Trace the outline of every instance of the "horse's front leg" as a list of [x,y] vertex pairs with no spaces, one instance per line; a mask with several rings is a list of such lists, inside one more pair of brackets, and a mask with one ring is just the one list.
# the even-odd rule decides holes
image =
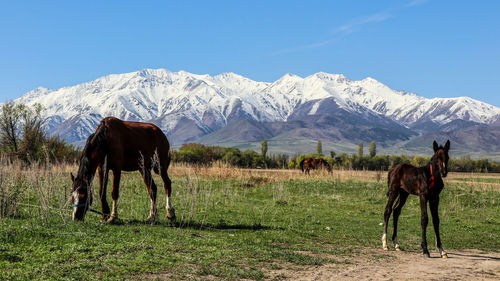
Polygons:
[[113,180],[112,193],[112,197],[113,201],[111,214],[107,221],[109,223],[114,221],[117,217],[117,203],[119,196],[119,186],[121,174],[121,170],[119,169],[114,169],[113,172]]
[[401,249],[398,241],[397,234],[398,220],[402,209],[405,204],[407,199],[409,195],[405,190],[400,189],[399,196],[398,200],[394,208],[393,219],[393,229],[392,240],[396,251],[400,251]]
[[109,206],[107,202],[106,193],[108,180],[108,176],[109,170],[104,171],[100,164],[98,167],[99,185],[99,194],[101,202],[103,215],[102,214],[101,221],[106,221],[109,217],[110,211]]
[[443,250],[440,237],[439,228],[439,223],[440,223],[438,211],[439,200],[439,196],[430,200],[430,208],[433,221],[433,223],[436,239],[436,247],[437,247],[442,258],[448,258],[447,253]]
[[427,247],[426,232],[426,228],[428,224],[427,203],[427,199],[424,195],[420,195],[421,218],[422,235],[422,239],[421,248],[422,246],[423,253],[426,257],[430,257],[430,255]]

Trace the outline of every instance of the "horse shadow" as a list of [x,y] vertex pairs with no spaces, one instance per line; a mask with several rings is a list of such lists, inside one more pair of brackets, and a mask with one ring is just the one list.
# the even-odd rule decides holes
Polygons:
[[263,225],[259,223],[249,224],[233,224],[222,221],[217,223],[213,223],[201,222],[193,220],[186,220],[164,221],[160,221],[150,222],[142,220],[134,219],[129,220],[119,220],[113,223],[116,225],[141,225],[162,226],[183,229],[208,230],[252,230],[256,231],[263,230],[285,230],[281,227],[271,227]]

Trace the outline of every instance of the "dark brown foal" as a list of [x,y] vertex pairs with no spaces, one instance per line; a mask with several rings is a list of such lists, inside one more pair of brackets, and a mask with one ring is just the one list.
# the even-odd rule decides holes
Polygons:
[[382,241],[384,250],[388,250],[387,241],[387,233],[388,223],[393,207],[393,203],[397,199],[396,203],[394,207],[392,240],[395,248],[398,252],[400,248],[397,236],[397,225],[399,216],[409,194],[420,196],[422,237],[422,245],[423,254],[427,257],[431,257],[427,247],[426,230],[428,222],[427,206],[427,202],[429,202],[436,238],[436,245],[442,258],[447,258],[447,254],[442,248],[439,230],[439,217],[438,213],[439,195],[444,187],[443,178],[447,176],[449,155],[450,141],[448,140],[444,146],[439,146],[435,140],[433,143],[434,154],[427,166],[417,167],[407,164],[399,164],[389,170],[388,177],[388,200],[384,214],[384,232],[382,237]]

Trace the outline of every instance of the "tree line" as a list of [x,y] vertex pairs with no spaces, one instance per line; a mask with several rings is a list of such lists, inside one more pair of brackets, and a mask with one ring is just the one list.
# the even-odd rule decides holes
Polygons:
[[0,156],[5,159],[6,158],[10,160],[18,159],[27,164],[61,162],[75,162],[80,153],[78,149],[56,136],[51,136],[46,133],[43,128],[44,121],[42,117],[43,108],[40,104],[36,104],[30,107],[22,104],[17,104],[9,102],[2,105],[0,116]]
[[[335,169],[370,170],[379,170],[386,171],[392,167],[400,163],[405,163],[417,166],[425,166],[430,160],[432,156],[384,155],[377,155],[376,150],[376,145],[373,141],[369,145],[369,153],[365,156],[363,152],[363,143],[358,144],[358,154],[353,154],[341,153],[337,155],[334,151],[329,151],[329,155],[324,155],[322,149],[322,144],[318,140],[316,152],[308,154],[299,154],[291,156],[284,154],[267,154],[267,142],[265,139],[261,144],[261,153],[251,150],[242,151],[237,148],[231,148],[215,146],[207,146],[202,144],[194,143],[184,144],[177,150],[172,151],[173,161],[179,163],[184,163],[202,165],[208,165],[217,161],[221,161],[237,167],[248,168],[276,168],[299,169],[301,160],[309,157],[314,158],[323,158]],[[448,165],[448,170],[456,172],[500,172],[500,163],[495,162],[487,159],[474,160],[467,156],[459,158],[450,158]]]
[[[172,150],[171,153],[173,162],[201,165],[209,165],[215,162],[220,161],[237,167],[248,168],[273,168],[298,169],[301,161],[308,157],[325,159],[334,169],[377,170],[386,170],[400,163],[407,163],[416,166],[422,166],[427,164],[431,157],[399,155],[377,155],[375,142],[370,142],[369,147],[369,153],[365,156],[363,142],[358,143],[358,154],[337,153],[332,150],[327,155],[323,154],[321,141],[317,142],[315,153],[305,154],[297,154],[292,156],[278,153],[268,153],[268,143],[265,139],[261,144],[261,153],[249,149],[243,151],[237,148],[232,148],[216,146],[211,146],[195,143],[184,144],[177,150]],[[81,153],[79,149],[61,139],[57,136],[50,136],[43,129],[42,107],[39,103],[30,107],[25,105],[10,102],[3,104],[0,114],[0,156],[12,159],[19,159],[28,164],[36,163],[69,162],[74,162],[78,160]],[[500,172],[500,163],[494,162],[487,159],[473,160],[468,155],[460,158],[450,158],[448,165],[449,171],[464,172]]]

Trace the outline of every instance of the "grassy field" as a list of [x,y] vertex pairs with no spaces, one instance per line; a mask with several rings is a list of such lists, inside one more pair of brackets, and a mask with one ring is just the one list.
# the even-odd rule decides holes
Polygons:
[[[159,192],[159,219],[153,224],[146,223],[145,219],[149,213],[149,198],[145,187],[138,173],[125,173],[122,178],[118,213],[120,220],[115,224],[101,223],[97,214],[88,213],[84,222],[70,222],[69,195],[70,183],[69,172],[78,170],[73,166],[27,169],[5,165],[0,167],[0,279],[114,280],[133,279],[269,279],[269,271],[289,266],[318,265],[333,263],[355,263],[357,255],[370,255],[370,249],[381,247],[382,220],[386,199],[386,172],[334,171],[333,175],[319,172],[306,177],[295,170],[250,170],[236,169],[222,165],[205,168],[174,166],[171,170],[173,182],[173,202],[176,208],[177,220],[170,223],[166,218],[164,191]],[[450,174],[441,197],[441,234],[445,249],[476,249],[492,252],[500,252],[500,175]],[[417,197],[411,196],[403,211],[400,221],[399,240],[403,248],[413,250],[420,249],[420,216]],[[432,255],[436,255],[432,225],[430,221],[428,241]],[[101,209],[97,199],[92,207]],[[161,185],[161,180],[155,176],[156,183]]]

